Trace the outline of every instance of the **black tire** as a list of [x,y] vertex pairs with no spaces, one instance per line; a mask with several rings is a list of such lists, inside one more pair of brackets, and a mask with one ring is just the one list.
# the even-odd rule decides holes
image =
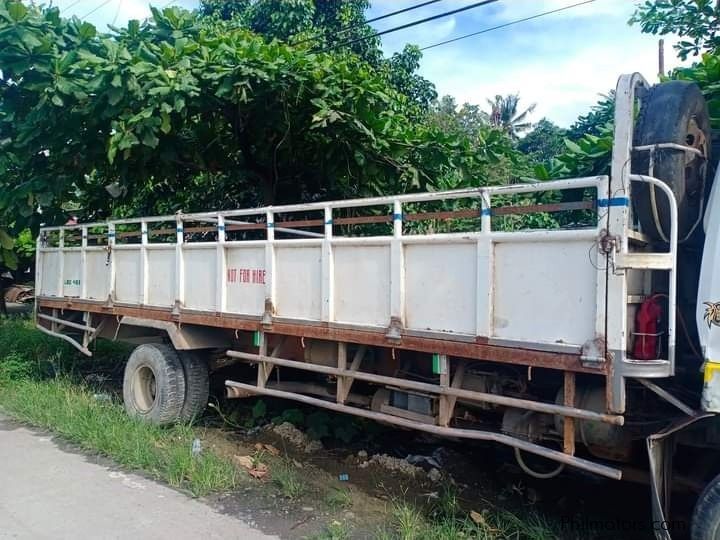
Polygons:
[[705,488],[696,502],[692,517],[691,526],[691,540],[720,540],[720,475],[712,480]]
[[[663,143],[674,143],[701,148],[707,159],[697,158],[686,164],[685,152],[671,149],[656,150],[653,176],[667,183],[674,193],[678,204],[678,235],[680,240],[688,236],[698,220],[702,202],[708,190],[712,178],[706,177],[710,154],[711,136],[709,115],[706,102],[697,84],[684,81],[670,81],[652,87],[643,101],[634,134],[635,144],[639,146]],[[642,183],[633,183],[635,211],[645,233],[657,241],[669,236],[670,227],[668,202],[664,194],[655,189],[655,196],[658,220],[654,217],[652,199],[652,186]],[[633,173],[648,174],[649,152],[636,152],[632,165]],[[702,237],[702,226],[698,225],[690,238]],[[662,231],[658,230],[657,221]]]
[[182,364],[175,350],[165,345],[157,344],[146,344],[138,346],[131,354],[125,368],[123,386],[123,395],[125,407],[129,415],[160,425],[172,423],[179,420],[185,398],[185,377]]
[[185,379],[185,396],[183,406],[180,415],[180,421],[192,421],[200,416],[205,410],[207,406],[209,397],[209,373],[207,364],[203,358],[198,354],[190,351],[180,351],[179,356],[183,368]]

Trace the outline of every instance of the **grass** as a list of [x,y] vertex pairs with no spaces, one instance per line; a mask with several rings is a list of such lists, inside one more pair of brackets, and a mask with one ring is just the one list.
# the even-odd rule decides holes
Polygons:
[[[191,451],[193,440],[199,435],[191,426],[181,425],[165,428],[145,423],[128,417],[120,403],[96,399],[92,389],[77,381],[77,370],[88,364],[88,360],[83,358],[64,343],[38,332],[29,321],[21,319],[0,319],[0,410],[21,421],[52,431],[83,449],[101,454],[130,469],[141,470],[176,487],[187,490],[197,497],[213,492],[230,489],[237,484],[237,471],[232,463],[207,450],[194,457]],[[101,358],[116,365],[126,353],[125,348],[106,343],[98,343]],[[95,368],[99,361],[91,360]]]
[[184,425],[163,428],[130,418],[119,404],[95,400],[91,390],[77,385],[65,378],[46,381],[21,380],[3,383],[0,387],[0,407],[18,420],[53,431],[83,449],[99,453],[128,468],[142,470],[174,487],[186,489],[196,496],[202,496],[215,491],[232,489],[236,484],[237,474],[234,464],[206,450],[194,458],[191,451],[192,443],[196,435],[192,427]]
[[556,539],[558,536],[552,525],[534,513],[522,518],[508,511],[497,508],[480,512],[473,512],[472,516],[462,510],[456,491],[452,488],[446,488],[435,505],[428,513],[402,500],[396,500],[393,505],[388,526],[377,534],[378,540],[453,540],[460,539],[487,540],[510,539],[545,540]]
[[272,468],[272,481],[277,486],[284,497],[291,500],[298,500],[305,492],[305,484],[291,462],[284,460]]
[[340,488],[331,488],[324,498],[324,502],[327,507],[335,511],[349,509],[353,503],[351,494],[348,489]]
[[324,527],[323,531],[316,535],[311,537],[314,540],[347,540],[351,539],[352,527],[345,522],[335,520]]

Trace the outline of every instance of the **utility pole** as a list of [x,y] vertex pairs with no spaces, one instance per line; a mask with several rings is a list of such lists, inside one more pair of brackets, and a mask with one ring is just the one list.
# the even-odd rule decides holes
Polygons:
[[660,78],[665,74],[664,63],[664,39],[659,39],[658,44],[658,72]]

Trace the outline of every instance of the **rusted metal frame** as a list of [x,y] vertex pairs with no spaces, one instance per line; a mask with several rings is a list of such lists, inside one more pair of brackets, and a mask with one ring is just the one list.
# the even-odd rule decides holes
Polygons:
[[635,380],[666,401],[680,410],[685,414],[692,417],[699,415],[701,411],[697,411],[680,400],[658,385],[647,379],[639,378]]
[[265,387],[273,369],[274,365],[262,360],[262,359],[267,357],[267,337],[264,332],[259,332],[259,337],[260,341],[259,348],[258,361],[257,386],[261,388]]
[[[38,313],[37,316],[40,319],[46,320],[56,324],[52,328],[53,331],[60,331],[65,326],[73,328],[87,332],[95,333],[97,329],[90,326],[72,322],[55,316],[50,316],[42,313]],[[61,325],[58,329],[57,324]]]
[[227,356],[251,362],[265,362],[278,366],[313,372],[339,377],[343,376],[378,384],[397,387],[445,396],[454,396],[465,400],[488,403],[552,414],[556,414],[618,425],[623,425],[625,419],[621,416],[610,415],[582,409],[488,393],[473,391],[450,387],[443,387],[433,384],[373,374],[359,371],[353,372],[332,367],[285,359],[260,356],[256,354],[227,350]]
[[[588,210],[595,209],[595,201],[576,201],[578,202],[551,203],[522,206],[517,205],[492,208],[492,215],[526,214],[542,212],[555,212],[577,210]],[[410,222],[437,219],[442,220],[476,218],[482,217],[480,209],[466,209],[466,210],[422,212],[403,215],[403,221]],[[390,223],[394,220],[391,215],[341,217],[332,219],[334,225],[346,225]],[[322,227],[325,222],[321,219],[309,219],[305,220],[288,220],[275,222],[276,228],[289,227]],[[254,223],[234,223],[228,220],[225,231],[254,230],[263,230],[267,227],[264,222]],[[213,226],[198,226],[184,228],[185,233],[195,233],[216,232],[217,228]],[[175,234],[175,229],[169,228],[165,229],[149,229],[148,235],[153,236]],[[115,233],[117,238],[140,237],[142,232],[128,231]],[[104,235],[92,235],[87,238],[104,238]]]
[[607,375],[611,363],[594,366],[582,366],[579,355],[574,354],[489,344],[480,340],[473,342],[417,336],[403,333],[400,339],[389,340],[382,331],[356,330],[316,324],[296,324],[273,322],[269,325],[263,325],[260,319],[233,314],[210,314],[192,313],[182,310],[175,315],[170,308],[138,307],[115,305],[85,300],[73,300],[42,297],[37,299],[41,306],[94,312],[110,315],[124,315],[237,330],[255,331],[262,330],[272,334],[346,342],[420,352],[432,354],[438,352],[451,356],[476,360],[601,375]]
[[[458,398],[452,395],[445,396],[441,396],[440,406],[439,424],[442,426],[448,426],[454,415],[455,406]],[[457,365],[449,388],[458,389],[462,387],[465,371],[465,362],[461,361]],[[445,411],[443,415],[443,400],[445,403]],[[450,365],[448,362],[448,372],[450,369]],[[441,383],[442,381],[442,374],[441,376]]]
[[565,454],[524,440],[500,433],[487,431],[445,427],[425,424],[391,415],[332,402],[299,394],[266,388],[258,388],[251,385],[228,380],[225,384],[231,397],[237,397],[248,394],[257,394],[292,400],[310,405],[324,408],[338,412],[350,414],[440,436],[489,441],[503,444],[584,470],[610,478],[620,480],[623,473],[618,469]]
[[[575,451],[575,418],[565,415],[563,425],[563,452],[569,455],[574,455]],[[575,373],[564,371],[563,405],[567,407],[575,407],[575,398],[576,384]]]
[[551,213],[564,211],[579,210],[591,210],[595,209],[595,201],[575,201],[577,202],[555,203],[540,204],[523,206],[518,205],[492,208],[492,215],[513,215],[528,214],[542,212],[547,212]]
[[[346,401],[352,387],[354,381],[354,377],[338,377],[337,382],[337,401],[342,404]],[[356,351],[349,369],[350,372],[358,372],[365,355],[367,347],[362,344]],[[341,364],[339,356],[338,369],[345,369],[347,357],[345,353],[345,367]]]

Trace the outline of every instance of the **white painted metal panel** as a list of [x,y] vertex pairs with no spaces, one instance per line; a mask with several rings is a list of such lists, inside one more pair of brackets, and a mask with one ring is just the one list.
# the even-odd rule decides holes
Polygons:
[[107,253],[103,251],[87,251],[87,283],[86,294],[89,299],[98,300],[107,300],[109,293],[109,277],[110,273],[109,269]]
[[170,306],[174,305],[175,287],[176,276],[175,275],[175,249],[147,249],[147,304],[157,306]]
[[470,334],[474,335],[476,327],[477,303],[477,242],[463,243],[456,242],[450,243],[417,244],[405,246],[405,314],[407,327],[414,330],[426,330]]
[[41,266],[42,278],[41,282],[42,286],[41,294],[47,296],[60,296],[59,286],[61,278],[60,273],[60,254],[57,252],[43,252],[41,258]]
[[386,327],[390,323],[390,246],[347,246],[336,246],[333,251],[334,257],[334,300],[335,322],[380,326]]
[[226,258],[226,276],[227,312],[261,316],[264,310],[266,274],[265,267],[265,247],[230,246],[225,248]]
[[592,241],[575,240],[537,243],[532,241],[497,244],[494,251],[495,265],[494,337],[524,341],[581,345],[594,338],[596,310],[596,287],[597,271],[591,262],[588,253],[595,247]]
[[217,283],[215,279],[217,268],[216,250],[203,247],[195,247],[186,243],[183,247],[184,267],[184,305],[187,309],[214,311],[215,309]]
[[81,291],[82,270],[81,259],[81,253],[75,251],[71,252],[65,252],[63,258],[63,296],[70,297],[81,297]]
[[115,293],[114,300],[123,303],[140,303],[141,299],[141,281],[140,277],[141,263],[140,265],[141,258],[140,247],[131,250],[121,249],[114,250],[115,272]]
[[321,316],[322,295],[321,278],[321,246],[292,247],[288,245],[277,245],[275,249],[276,265],[275,275],[276,283],[275,315],[281,317],[320,320]]

